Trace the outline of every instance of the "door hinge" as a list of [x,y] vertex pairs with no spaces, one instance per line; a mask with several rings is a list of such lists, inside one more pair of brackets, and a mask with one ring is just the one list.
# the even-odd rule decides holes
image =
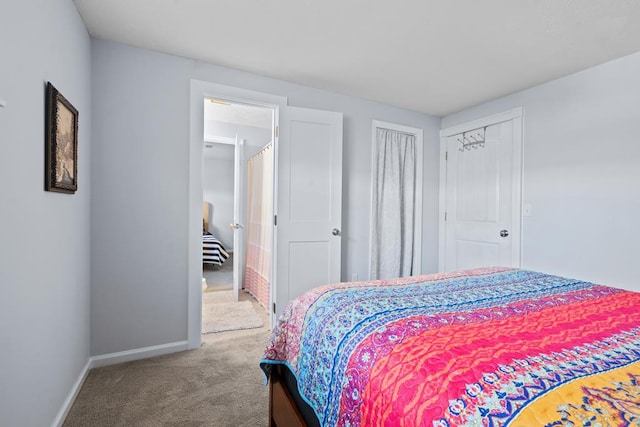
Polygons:
[[277,226],[277,215],[274,215],[274,226]]
[[272,303],[272,308],[274,315],[276,312],[276,303],[274,303],[276,302]]
[[448,161],[448,152],[449,151],[445,152],[445,161]]
[[444,221],[447,221],[447,212],[445,212],[444,215]]
[[279,137],[279,126],[276,126],[275,129],[275,136],[276,138]]

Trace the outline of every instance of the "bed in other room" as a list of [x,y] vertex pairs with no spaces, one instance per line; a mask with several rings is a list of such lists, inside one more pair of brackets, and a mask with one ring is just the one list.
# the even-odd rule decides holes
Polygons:
[[519,269],[491,268],[379,281],[343,283],[317,287],[288,304],[279,320],[260,364],[270,382],[270,426],[500,426],[637,425],[640,421],[640,294],[557,276]]
[[229,256],[228,252],[221,242],[211,233],[209,231],[210,208],[210,204],[206,202],[203,202],[203,220],[202,243],[202,247],[203,255],[202,253],[203,264],[211,264],[221,266]]

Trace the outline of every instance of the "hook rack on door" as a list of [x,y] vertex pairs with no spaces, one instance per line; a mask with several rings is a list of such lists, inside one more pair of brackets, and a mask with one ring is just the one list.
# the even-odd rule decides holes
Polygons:
[[458,151],[469,151],[472,149],[484,148],[485,144],[485,139],[487,126],[476,129],[466,132],[464,132],[456,137],[456,139],[461,145]]

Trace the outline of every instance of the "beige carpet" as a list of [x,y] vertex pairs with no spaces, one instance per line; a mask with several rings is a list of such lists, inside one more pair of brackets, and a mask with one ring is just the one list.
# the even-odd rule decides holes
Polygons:
[[[243,427],[266,426],[268,417],[268,388],[264,386],[264,376],[258,365],[270,334],[268,313],[247,293],[240,292],[240,301],[251,301],[265,325],[258,329],[237,330],[202,335],[203,345],[199,349],[105,367],[91,370],[76,399],[64,423],[64,427],[165,427],[172,426]],[[231,293],[214,292],[213,302],[232,298]]]
[[253,331],[238,331],[209,335],[200,349],[91,370],[64,424],[65,427],[135,427],[182,426],[243,427],[266,426],[268,415],[268,388],[263,385],[264,378],[259,363],[269,335],[265,328]]
[[208,304],[203,304],[202,319],[202,334],[236,330],[258,328],[264,325],[259,317],[250,301],[240,301],[238,302],[224,302]]

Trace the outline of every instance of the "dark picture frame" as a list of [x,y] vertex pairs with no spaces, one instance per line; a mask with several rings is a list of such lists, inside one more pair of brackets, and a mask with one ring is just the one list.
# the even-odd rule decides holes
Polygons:
[[78,111],[49,81],[46,86],[45,127],[45,190],[72,194],[77,191],[77,180],[78,122]]

